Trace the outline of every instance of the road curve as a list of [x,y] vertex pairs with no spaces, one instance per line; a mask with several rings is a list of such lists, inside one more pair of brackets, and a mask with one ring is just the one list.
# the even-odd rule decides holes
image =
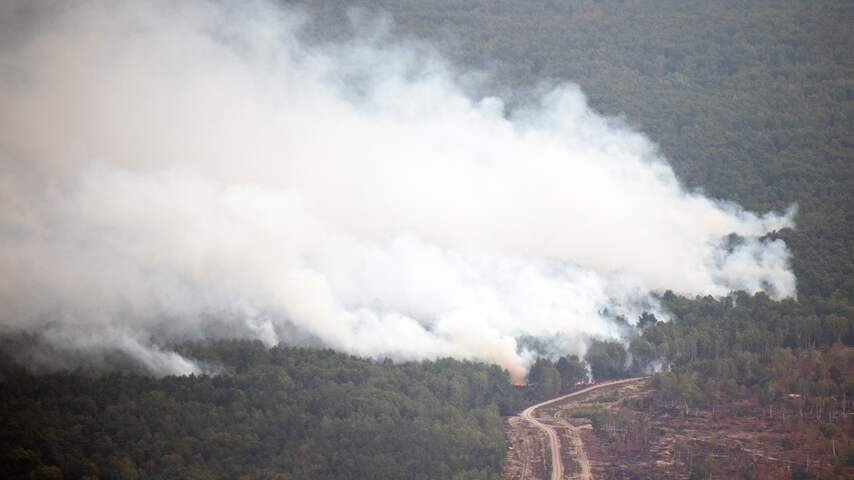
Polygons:
[[560,440],[556,431],[551,427],[539,421],[535,415],[535,411],[539,408],[563,401],[574,396],[580,395],[597,389],[639,380],[647,377],[636,377],[632,378],[606,382],[595,385],[564,395],[551,399],[529,407],[522,411],[520,416],[547,434],[551,451],[552,469],[551,480],[562,480],[563,476],[563,468],[562,459],[560,453]]

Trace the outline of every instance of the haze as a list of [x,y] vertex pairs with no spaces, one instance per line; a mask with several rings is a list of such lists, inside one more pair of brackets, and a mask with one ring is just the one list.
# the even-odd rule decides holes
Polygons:
[[272,346],[277,343],[318,344],[361,355],[411,360],[447,356],[496,362],[522,377],[531,358],[515,341],[521,335],[561,337],[561,353],[582,352],[587,337],[617,337],[616,314],[633,321],[646,310],[666,319],[652,293],[670,289],[682,294],[723,296],[734,290],[765,291],[776,300],[797,295],[787,246],[765,235],[792,224],[793,211],[755,213],[683,188],[652,142],[619,119],[604,118],[588,107],[583,92],[570,83],[543,89],[538,101],[511,109],[467,81],[477,76],[455,70],[423,43],[391,37],[376,22],[362,20],[355,38],[342,43],[308,44],[299,41],[304,15],[259,2],[233,10],[207,2],[141,7],[92,2],[75,6],[32,7],[12,1],[0,13],[0,175],[0,297],[0,323],[6,330],[37,332],[56,348],[80,352],[124,351],[156,373],[194,373],[203,368],[169,350],[176,341],[224,337],[257,338]]

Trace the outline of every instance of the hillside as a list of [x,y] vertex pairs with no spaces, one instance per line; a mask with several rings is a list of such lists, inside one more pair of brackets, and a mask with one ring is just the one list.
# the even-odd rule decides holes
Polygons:
[[224,341],[213,344],[183,346],[185,352],[223,367],[220,375],[155,378],[130,372],[107,374],[81,371],[32,376],[0,356],[0,476],[7,479],[220,479],[265,480],[354,478],[473,479],[497,478],[504,447],[499,407],[514,397],[508,375],[497,367],[453,360],[400,364],[367,360],[328,351],[279,348],[268,350],[258,342]]
[[[0,477],[12,480],[271,479],[494,479],[550,472],[542,435],[515,414],[588,382],[650,376],[626,391],[606,390],[541,410],[579,452],[581,439],[590,461],[576,466],[570,450],[563,450],[566,469],[604,478],[849,478],[854,470],[854,26],[854,3],[844,0],[459,0],[276,1],[308,14],[283,54],[270,46],[291,34],[233,6],[212,13],[194,3],[202,20],[146,11],[140,28],[134,8],[119,28],[103,11],[62,23],[72,34],[35,21],[32,32],[0,33],[0,86],[15,86],[0,94],[0,126],[0,267],[5,267],[0,296]],[[732,285],[714,275],[747,237],[725,236],[694,264],[661,270],[637,238],[649,224],[624,232],[633,212],[616,205],[600,223],[590,204],[631,188],[636,176],[606,177],[593,200],[561,195],[574,171],[559,169],[568,147],[551,129],[533,132],[541,144],[517,134],[508,119],[557,84],[576,83],[596,111],[608,116],[601,152],[628,127],[650,138],[688,192],[706,192],[713,212],[736,224],[753,213],[794,211],[794,228],[765,229],[750,241],[785,240],[797,285],[797,298],[782,298],[771,284],[721,295],[686,296],[679,283],[655,289],[615,280],[612,249],[639,260],[642,281],[696,268],[712,275],[691,292]],[[385,49],[367,50],[377,69],[348,47],[322,49],[333,41],[374,34],[366,43],[392,42],[424,61],[432,48],[451,64],[446,76],[410,79],[406,64],[383,84]],[[509,156],[523,145],[554,154],[539,174],[513,182],[542,164]],[[560,244],[587,234],[567,218],[611,225],[575,247]],[[742,274],[762,279],[766,266],[755,249]],[[672,230],[704,231],[700,221],[681,216]],[[675,187],[666,204],[682,214],[686,192]],[[580,199],[574,209],[541,212],[566,199]],[[359,103],[360,88],[373,93],[372,102]],[[73,21],[100,29],[75,31]],[[677,236],[660,227],[658,239]],[[490,95],[506,101],[477,103]]]

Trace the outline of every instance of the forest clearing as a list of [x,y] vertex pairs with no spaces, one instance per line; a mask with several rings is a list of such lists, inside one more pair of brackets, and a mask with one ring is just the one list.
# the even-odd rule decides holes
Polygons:
[[[764,405],[749,396],[729,397],[707,408],[686,407],[684,403],[665,399],[648,377],[621,384],[606,384],[538,405],[536,416],[559,434],[564,479],[703,478],[729,478],[748,471],[756,478],[778,479],[801,478],[852,478],[854,469],[834,470],[834,465],[847,448],[842,432],[851,433],[854,428],[850,400],[836,405],[806,400],[799,394],[791,394],[779,401]],[[551,456],[545,452],[546,434],[520,417],[511,417],[506,424],[509,446],[503,479],[546,479]]]

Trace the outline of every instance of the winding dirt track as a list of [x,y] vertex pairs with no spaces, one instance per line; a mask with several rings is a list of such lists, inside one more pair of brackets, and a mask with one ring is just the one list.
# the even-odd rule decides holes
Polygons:
[[[543,423],[536,418],[535,411],[540,408],[598,389],[639,380],[647,377],[636,377],[632,378],[608,382],[595,385],[561,396],[546,401],[529,407],[521,412],[520,416],[547,434],[551,451],[552,469],[551,480],[562,480],[563,476],[563,468],[562,459],[560,453],[560,440],[556,431],[550,426]],[[582,468],[582,472],[586,472],[589,476],[590,468],[586,455],[580,455],[579,460]]]
[[580,468],[580,471],[577,477],[578,480],[592,480],[592,476],[589,459],[583,446],[583,442],[581,438],[580,430],[569,422],[563,419],[561,423],[566,427],[566,428],[572,443],[572,448]]

